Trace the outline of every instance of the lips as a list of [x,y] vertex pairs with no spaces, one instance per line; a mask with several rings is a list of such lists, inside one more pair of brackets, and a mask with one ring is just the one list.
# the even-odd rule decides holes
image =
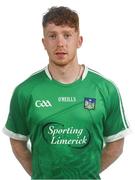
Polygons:
[[64,55],[68,53],[65,52],[56,52],[56,55]]
[[57,52],[55,53],[58,59],[59,57],[61,59],[65,57],[66,54],[67,56],[67,53],[65,52]]

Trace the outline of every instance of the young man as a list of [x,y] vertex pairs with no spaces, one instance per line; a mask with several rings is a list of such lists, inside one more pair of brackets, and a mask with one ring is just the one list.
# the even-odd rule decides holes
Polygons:
[[[44,37],[42,41],[49,57],[49,65],[39,72],[31,76],[17,87],[14,92],[12,97],[8,119],[4,131],[10,138],[13,152],[24,168],[33,179],[100,179],[99,174],[116,160],[122,153],[124,141],[124,137],[128,130],[128,125],[125,119],[120,95],[117,89],[113,83],[104,78],[96,72],[83,65],[78,64],[77,53],[77,49],[81,46],[83,39],[79,32],[79,19],[77,13],[66,7],[52,7],[43,17],[43,27]],[[27,147],[27,142],[30,138],[31,144],[31,152]]]

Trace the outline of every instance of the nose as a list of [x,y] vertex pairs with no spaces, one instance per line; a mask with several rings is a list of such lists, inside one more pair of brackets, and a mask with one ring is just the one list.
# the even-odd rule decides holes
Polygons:
[[57,47],[63,47],[64,45],[64,38],[62,36],[58,36],[57,39]]

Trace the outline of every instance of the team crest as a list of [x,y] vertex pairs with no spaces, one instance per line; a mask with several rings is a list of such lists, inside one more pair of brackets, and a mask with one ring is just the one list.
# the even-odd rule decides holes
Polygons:
[[94,98],[84,98],[84,107],[85,109],[94,110],[95,108],[96,103],[96,99]]

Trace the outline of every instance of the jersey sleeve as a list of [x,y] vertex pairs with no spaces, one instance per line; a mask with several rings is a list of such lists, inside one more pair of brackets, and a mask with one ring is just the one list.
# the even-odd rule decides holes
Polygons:
[[107,88],[109,89],[108,92],[108,105],[107,103],[108,109],[107,116],[104,123],[104,136],[105,142],[112,142],[120,139],[124,137],[129,131],[129,126],[126,120],[124,111],[122,101],[121,96],[118,89],[115,85],[112,84],[111,87]]
[[10,104],[10,108],[9,113],[5,127],[4,126],[3,132],[11,138],[18,140],[22,140],[27,141],[28,139],[29,133],[26,122],[26,102],[25,98],[23,94],[19,88],[16,88],[12,96]]

